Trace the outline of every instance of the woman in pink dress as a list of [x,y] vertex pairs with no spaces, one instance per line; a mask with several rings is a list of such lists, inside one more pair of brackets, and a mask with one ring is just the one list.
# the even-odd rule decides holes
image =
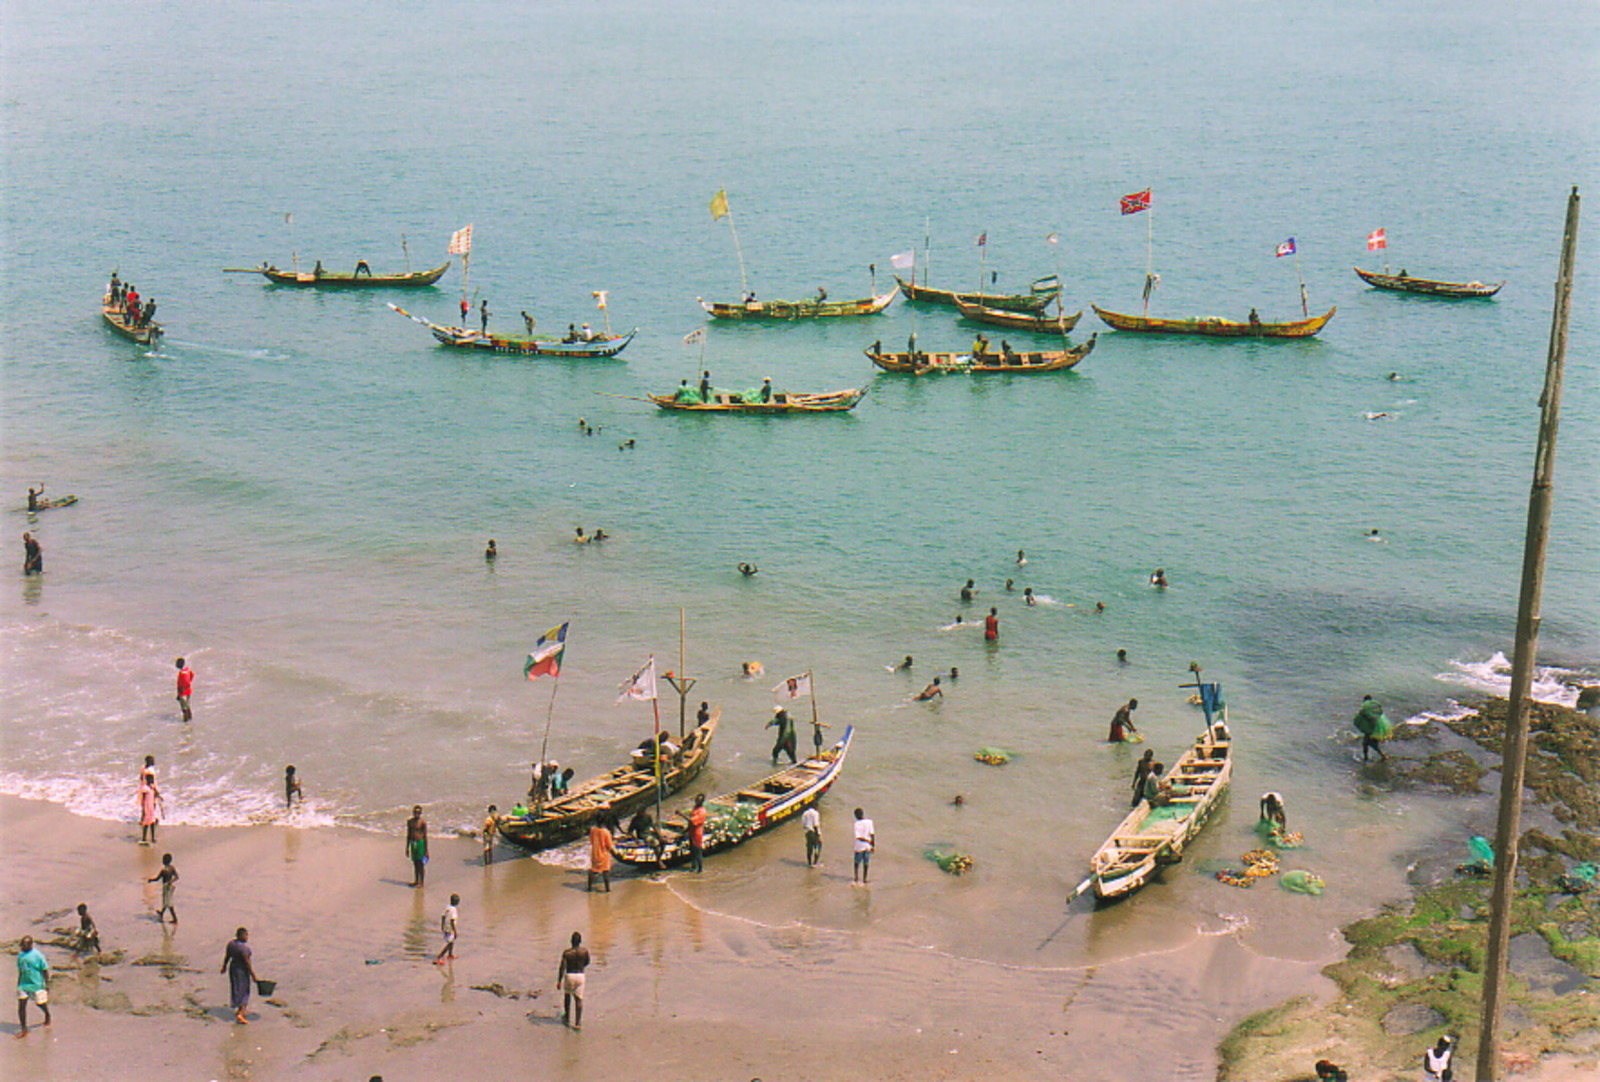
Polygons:
[[161,800],[159,791],[155,784],[153,774],[143,774],[138,792],[138,799],[140,814],[141,833],[140,844],[153,844],[156,840],[156,829],[160,818]]

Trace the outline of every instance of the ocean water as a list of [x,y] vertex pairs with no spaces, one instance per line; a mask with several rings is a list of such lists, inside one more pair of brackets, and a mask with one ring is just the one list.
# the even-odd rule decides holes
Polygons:
[[[644,704],[616,704],[617,687],[650,655],[677,671],[680,609],[694,693],[724,710],[706,789],[732,788],[766,771],[771,683],[811,669],[824,721],[860,734],[846,774],[824,806],[832,853],[844,852],[849,807],[868,807],[883,843],[872,910],[821,889],[787,892],[801,839],[785,830],[718,860],[696,896],[748,919],[857,927],[995,958],[1025,949],[1066,966],[1163,935],[1248,926],[1278,951],[1315,957],[1333,920],[1396,891],[1407,852],[1467,813],[1358,770],[1347,722],[1366,692],[1405,718],[1493,686],[1513,628],[1528,487],[1565,193],[1595,180],[1597,12],[1581,4],[1522,4],[1512,34],[1496,4],[915,4],[213,4],[185,12],[21,1],[4,10],[3,465],[11,524],[43,539],[48,573],[0,592],[5,664],[2,791],[50,798],[89,815],[130,819],[140,756],[156,753],[175,821],[220,824],[277,819],[282,766],[297,763],[310,800],[290,821],[394,829],[417,801],[446,829],[517,797],[549,721],[551,754],[586,775],[610,767],[653,723]],[[751,285],[763,298],[862,295],[887,283],[892,253],[929,249],[934,284],[1017,286],[1059,272],[1069,308],[1136,309],[1150,239],[1158,314],[1298,317],[1297,263],[1271,253],[1293,235],[1313,310],[1339,309],[1321,338],[1304,342],[1153,341],[1081,322],[1098,347],[1077,371],[1049,377],[911,380],[877,374],[860,352],[875,339],[961,349],[975,331],[942,310],[896,305],[877,318],[786,326],[708,326],[704,351],[681,340],[705,322],[694,298],[734,298],[741,284],[732,234],[706,208],[726,188]],[[1228,889],[1188,874],[1040,946],[1039,922],[1121,814],[1132,752],[1100,742],[1114,707],[1137,695],[1141,728],[1169,760],[1200,724],[1182,689],[1191,660],[1225,684],[1241,749],[1234,810],[1202,842],[1202,859],[1247,849],[1255,792],[1283,790],[1335,898],[1309,923],[1301,900]],[[1544,612],[1544,660],[1565,671],[1600,661],[1595,246],[1581,249]],[[439,263],[451,230],[475,224],[469,297],[488,300],[497,328],[610,320],[640,337],[615,361],[525,360],[444,350],[384,302],[442,320],[462,294],[459,265],[434,290],[342,294],[274,288],[223,267],[369,261],[380,272]],[[759,418],[662,416],[640,399],[707,368],[720,385],[869,389],[848,416]],[[1508,281],[1495,301],[1451,304],[1369,291],[1349,269],[1387,263],[1423,276]],[[156,300],[168,337],[153,351],[110,337],[95,304],[113,268]],[[520,663],[539,632],[568,619],[573,625],[561,682],[523,682]],[[184,654],[197,672],[195,724],[176,720],[172,659]],[[946,880],[921,855],[934,842],[972,852],[975,874]],[[82,502],[32,518],[15,509],[38,480]],[[909,695],[952,665],[962,673],[941,704],[911,705]],[[1000,611],[999,648],[945,624]],[[1118,195],[1153,188],[1151,216],[1119,216]],[[972,761],[983,744],[1016,754],[1000,771]],[[599,548],[570,543],[578,524],[614,535]],[[1392,248],[1369,256],[1363,238],[1382,225]],[[1025,608],[1024,585],[1056,602]]]

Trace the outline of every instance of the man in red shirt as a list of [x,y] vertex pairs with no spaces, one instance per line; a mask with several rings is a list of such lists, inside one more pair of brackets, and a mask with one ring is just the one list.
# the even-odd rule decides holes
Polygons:
[[176,697],[182,712],[182,721],[187,722],[193,721],[190,703],[194,674],[187,666],[184,658],[178,657],[175,663],[177,669],[176,686]]
[[690,813],[688,819],[690,826],[689,836],[691,852],[691,865],[694,872],[698,873],[703,870],[704,829],[708,814],[704,806],[705,798],[703,793],[696,795],[693,808]]
[[997,609],[992,607],[985,619],[984,628],[984,637],[987,642],[997,642],[999,623]]

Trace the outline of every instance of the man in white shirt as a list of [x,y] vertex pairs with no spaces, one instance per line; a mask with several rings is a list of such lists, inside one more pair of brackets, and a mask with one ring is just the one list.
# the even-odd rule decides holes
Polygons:
[[819,863],[821,851],[820,814],[814,806],[809,808],[802,814],[801,821],[805,831],[806,858],[808,867],[812,867]]
[[875,829],[873,821],[865,817],[863,809],[857,807],[854,811],[854,859],[853,882],[867,883],[870,867],[870,858],[875,846]]
[[458,894],[451,894],[450,902],[441,915],[440,926],[444,941],[443,947],[435,959],[435,964],[443,965],[447,959],[452,962],[455,960],[454,947],[458,932],[459,909],[460,899]]

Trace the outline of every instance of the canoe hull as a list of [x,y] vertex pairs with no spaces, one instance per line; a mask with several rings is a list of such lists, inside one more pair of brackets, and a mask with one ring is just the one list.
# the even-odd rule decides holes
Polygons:
[[430,328],[437,342],[452,347],[522,355],[590,359],[601,359],[615,357],[631,342],[637,333],[636,328],[625,335],[616,335],[584,342],[569,343],[556,339],[545,339],[517,336],[488,335],[462,328],[434,325]]
[[777,301],[730,304],[706,301],[702,298],[696,298],[704,311],[713,319],[755,321],[792,321],[802,319],[865,316],[878,314],[885,310],[892,301],[897,291],[892,289],[886,293],[872,297],[845,301]]
[[813,394],[776,393],[769,402],[745,402],[730,395],[719,395],[710,403],[698,401],[681,401],[674,396],[650,395],[649,399],[659,408],[666,411],[682,412],[759,414],[763,415],[799,413],[844,412],[853,409],[865,394],[864,389],[846,389],[838,391]]
[[311,272],[282,271],[274,267],[252,268],[272,283],[281,286],[321,288],[371,289],[378,288],[418,288],[434,285],[445,273],[452,263],[448,262],[434,269],[391,275],[360,275],[324,272],[320,277]]
[[1488,299],[1496,295],[1504,285],[1504,281],[1490,285],[1476,281],[1464,283],[1419,279],[1406,276],[1381,274],[1353,268],[1359,278],[1378,289],[1452,299]]
[[1042,334],[1065,335],[1075,328],[1082,316],[1082,311],[1073,314],[1050,317],[1000,309],[970,302],[958,297],[956,304],[963,318],[973,322]]
[[[800,815],[821,798],[840,775],[853,738],[853,726],[848,726],[842,738],[829,749],[734,792],[708,799],[706,805],[710,816],[742,808],[746,817],[754,815],[742,826],[719,833],[713,821],[707,824],[704,856],[730,849]],[[614,851],[619,861],[647,870],[661,870],[686,864],[693,858],[688,840],[687,811],[679,810],[672,818],[678,821],[661,824],[660,841],[624,837],[617,840]]]
[[102,315],[104,323],[115,333],[124,338],[143,345],[155,345],[163,335],[162,326],[158,323],[152,323],[143,327],[135,327],[128,320],[124,311],[103,301],[102,306]]
[[896,276],[897,286],[909,301],[956,308],[960,300],[990,308],[1038,315],[1059,297],[1061,291],[1059,287],[1039,292],[1009,295],[977,292],[959,293],[955,291],[936,289],[906,281]]
[[912,375],[948,374],[1018,374],[1027,375],[1072,369],[1094,349],[1097,338],[1093,336],[1083,345],[1064,351],[1026,351],[1013,353],[1010,363],[1004,363],[999,354],[984,354],[977,359],[971,353],[927,352],[917,351],[915,363],[910,353],[883,353],[870,348],[864,352],[875,365],[887,372]]
[[[561,798],[545,803],[540,811],[525,816],[501,815],[497,820],[500,836],[507,842],[533,852],[581,838],[602,815],[628,816],[656,801],[656,787],[652,771],[630,764],[583,783]],[[720,711],[687,737],[682,762],[662,774],[662,798],[679,792],[699,775],[708,760],[710,747],[720,716]]]
[[1250,323],[1211,318],[1169,320],[1114,312],[1091,306],[1099,317],[1110,326],[1119,330],[1147,333],[1237,338],[1304,338],[1316,335],[1336,313],[1336,307],[1317,317],[1301,321]]

